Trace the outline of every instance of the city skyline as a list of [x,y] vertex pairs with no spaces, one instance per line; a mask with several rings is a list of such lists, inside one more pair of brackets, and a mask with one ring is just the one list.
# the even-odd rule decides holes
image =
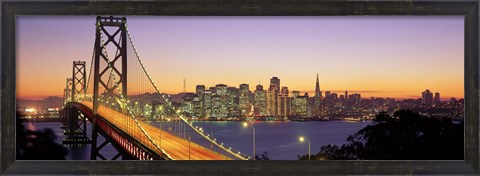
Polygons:
[[[361,93],[363,97],[420,98],[421,92],[427,89],[441,93],[442,101],[451,97],[463,98],[463,17],[260,17],[127,17],[130,31],[137,47],[155,81],[159,83],[162,92],[171,93],[183,92],[183,78],[187,78],[187,92],[194,92],[196,85],[214,86],[220,84],[236,87],[243,83],[249,84],[251,92],[259,82],[266,88],[272,75],[281,78],[281,86],[286,86],[292,91],[308,92],[312,96],[315,90],[315,73],[319,73],[321,91]],[[65,78],[71,75],[71,60],[81,60],[90,61],[94,35],[94,17],[33,17],[23,16],[18,18],[17,46],[17,96],[21,98],[34,99],[49,96],[61,96],[65,83]],[[46,62],[54,68],[39,66],[40,62]],[[153,24],[148,28],[143,28],[148,24]],[[35,92],[30,87],[36,87]]]

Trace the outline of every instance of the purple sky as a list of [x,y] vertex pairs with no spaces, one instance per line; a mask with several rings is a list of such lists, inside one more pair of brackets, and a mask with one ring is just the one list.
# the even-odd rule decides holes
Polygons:
[[[221,83],[237,87],[242,83],[250,84],[251,91],[259,81],[267,88],[271,77],[278,76],[281,80],[281,86],[288,86],[289,90],[314,91],[316,72],[320,77],[321,90],[361,92],[364,97],[376,97],[417,98],[427,88],[434,92],[441,92],[442,99],[452,97],[463,98],[464,82],[464,25],[462,16],[397,17],[262,17],[127,17],[129,30],[144,62],[162,91],[173,93],[183,91],[183,77],[187,78],[187,91],[194,92],[196,84],[204,84],[209,87]],[[86,60],[88,66],[91,58],[95,34],[95,16],[65,16],[61,17],[43,16],[19,16],[17,20],[17,96],[29,98],[53,95],[61,95],[65,84],[65,78],[71,76],[72,60]]]

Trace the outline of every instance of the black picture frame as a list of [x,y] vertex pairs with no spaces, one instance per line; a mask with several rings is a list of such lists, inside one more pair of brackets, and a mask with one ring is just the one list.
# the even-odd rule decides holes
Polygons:
[[[447,1],[440,0],[424,1],[330,1],[308,0],[270,0],[266,1],[254,0],[163,0],[161,1],[1,1],[1,53],[0,66],[1,88],[0,125],[1,157],[0,170],[2,174],[41,174],[45,175],[60,174],[88,175],[92,174],[127,175],[147,174],[152,175],[229,175],[305,175],[388,174],[459,174],[464,175],[479,174],[479,49],[479,0]],[[16,93],[15,28],[15,17],[21,15],[151,15],[184,16],[331,16],[366,15],[463,15],[465,19],[465,63],[464,67],[465,107],[465,156],[463,161],[106,161],[27,161],[15,160],[15,97]]]

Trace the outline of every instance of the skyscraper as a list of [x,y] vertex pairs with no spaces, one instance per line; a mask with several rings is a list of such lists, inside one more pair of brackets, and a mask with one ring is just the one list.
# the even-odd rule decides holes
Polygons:
[[262,85],[261,86],[260,84],[256,86],[256,90],[254,92],[254,114],[257,116],[264,116],[268,115],[267,102],[267,94]]
[[318,72],[317,74],[316,81],[315,96],[313,97],[320,98],[322,97],[322,92],[320,90],[319,79]]
[[215,91],[213,92],[215,92],[211,97],[211,105],[212,103],[211,110],[211,116],[216,118],[220,118],[227,117],[229,112],[228,103],[229,105],[229,99],[227,91],[228,88],[227,85],[223,84],[217,84],[214,89]]
[[193,109],[193,116],[191,117],[204,117],[202,107],[202,101],[200,97],[196,93],[193,98],[193,103],[192,101]]
[[205,90],[205,85],[197,85],[196,88],[196,94],[199,96],[201,96]]
[[440,102],[440,93],[436,92],[434,98],[434,102],[435,104],[439,104]]
[[274,87],[280,89],[280,79],[277,77],[272,77],[270,80],[270,87]]
[[242,116],[249,116],[251,107],[249,100],[250,94],[249,85],[247,84],[240,84],[239,87],[239,106],[241,113]]
[[279,116],[284,117],[286,117],[290,115],[290,107],[289,92],[288,87],[284,87],[286,86],[282,87],[280,97],[279,96],[280,104],[280,112]]
[[300,92],[298,91],[292,91],[291,104],[291,115],[296,116],[306,117],[308,115],[307,112],[308,104],[307,106],[308,100],[308,94],[305,94],[305,96],[300,96]]
[[228,116],[232,117],[236,117],[240,116],[239,103],[239,89],[238,89],[235,87],[228,87],[227,90],[227,102]]
[[331,97],[331,92],[330,91],[326,91],[325,94],[325,99],[330,99]]
[[278,116],[279,114],[279,99],[278,101],[280,90],[280,79],[277,78],[279,77],[272,77],[270,80],[270,86],[268,92],[268,107],[270,115],[274,116]]
[[423,102],[425,105],[432,105],[433,103],[433,93],[429,91],[431,90],[427,89],[426,91],[422,92],[422,96]]
[[196,88],[196,92],[197,98],[194,98],[194,104],[195,108],[199,108],[201,110],[196,110],[194,114],[198,117],[205,117],[204,111],[204,99],[205,85],[197,85]]
[[205,90],[203,94],[202,105],[202,113],[203,117],[208,118],[211,116],[212,102],[212,89],[208,89],[210,90]]
[[319,79],[318,74],[317,72],[316,83],[315,94],[312,100],[312,110],[313,116],[318,116],[322,115],[321,110],[322,109],[321,104],[321,97],[322,97],[319,84]]
[[335,100],[338,99],[338,94],[336,93],[331,93],[330,97]]
[[359,102],[361,99],[361,94],[355,93],[350,95],[349,94],[349,98],[351,102]]
[[218,95],[222,96],[226,96],[227,94],[227,85],[223,84],[217,84],[215,87],[215,93]]

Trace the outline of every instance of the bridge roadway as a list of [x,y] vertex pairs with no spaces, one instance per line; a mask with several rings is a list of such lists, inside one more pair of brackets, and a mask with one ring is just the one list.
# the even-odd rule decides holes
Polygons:
[[[195,143],[182,138],[178,137],[144,122],[138,121],[144,129],[151,137],[155,142],[158,145],[174,160],[231,160],[231,158],[206,148]],[[142,133],[140,128],[137,126],[132,118],[126,115],[116,111],[104,106],[100,105],[98,109],[98,114],[106,120],[115,125],[133,138],[138,139],[146,138],[145,134]],[[143,144],[154,151],[160,153],[158,154],[164,153],[157,149],[147,138],[147,142],[143,142]],[[82,102],[82,104],[87,107],[91,110],[93,109],[93,102]]]

